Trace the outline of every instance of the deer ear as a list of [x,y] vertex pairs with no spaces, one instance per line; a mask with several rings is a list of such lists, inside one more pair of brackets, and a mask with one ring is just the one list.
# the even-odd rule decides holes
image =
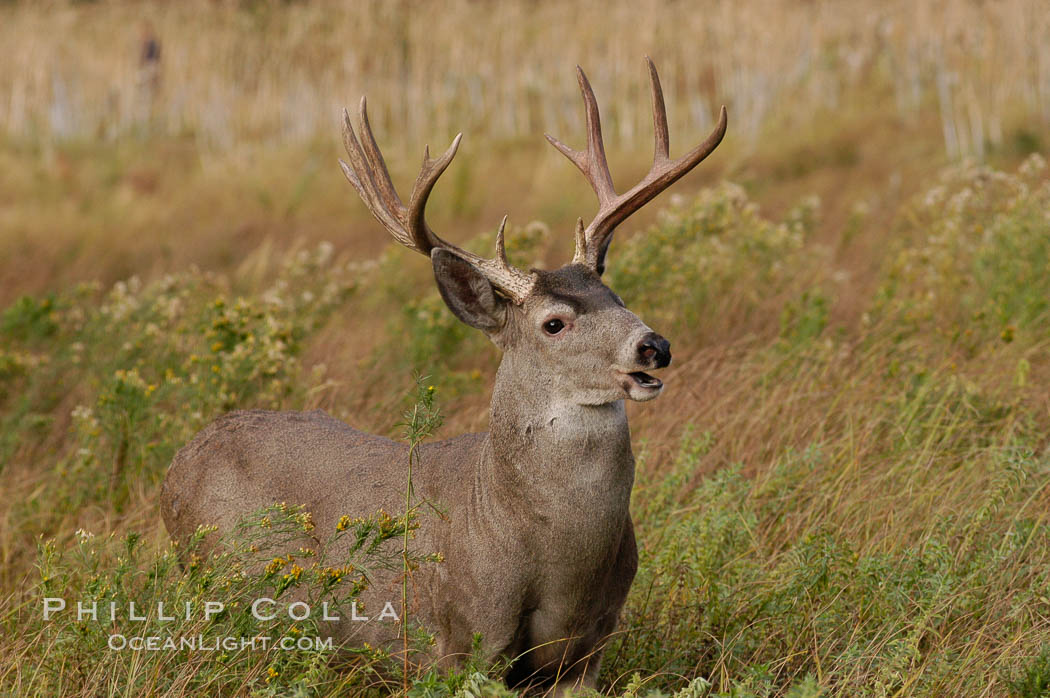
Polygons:
[[464,323],[487,333],[494,333],[503,327],[506,317],[506,301],[497,295],[488,279],[472,265],[446,249],[435,247],[431,253],[433,267],[438,288],[444,301],[451,311]]

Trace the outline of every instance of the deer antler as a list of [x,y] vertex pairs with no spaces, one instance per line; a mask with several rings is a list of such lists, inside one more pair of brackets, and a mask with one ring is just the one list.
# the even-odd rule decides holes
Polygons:
[[590,183],[598,198],[600,210],[584,231],[581,218],[577,225],[576,246],[573,262],[585,264],[600,274],[604,271],[604,260],[615,228],[632,214],[697,165],[717,147],[725,134],[727,123],[726,107],[722,106],[718,123],[707,139],[679,159],[669,159],[669,142],[666,112],[662,90],[656,68],[648,55],[646,59],[651,83],[655,137],[655,150],[653,164],[648,174],[633,188],[621,195],[617,195],[614,189],[602,138],[599,111],[593,91],[583,70],[577,65],[577,75],[586,108],[587,144],[585,151],[578,151],[570,148],[552,136],[546,135],[548,141],[578,167]]
[[360,103],[360,127],[363,138],[359,141],[348,114],[344,109],[344,145],[351,164],[339,160],[346,177],[375,217],[400,244],[428,256],[434,248],[443,248],[472,265],[482,273],[498,291],[517,304],[522,303],[535,282],[534,276],[508,265],[504,244],[505,216],[501,223],[496,237],[497,256],[493,259],[483,258],[444,241],[431,230],[425,219],[425,205],[436,182],[455,156],[462,134],[457,135],[446,152],[437,159],[431,159],[427,148],[407,207],[403,204],[392,183],[385,161],[373,135],[367,116],[366,101],[363,96]]

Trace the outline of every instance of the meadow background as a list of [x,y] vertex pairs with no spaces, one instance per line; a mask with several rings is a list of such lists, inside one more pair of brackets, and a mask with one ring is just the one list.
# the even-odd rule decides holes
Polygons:
[[[729,135],[708,161],[620,228],[610,254],[609,284],[651,325],[673,341],[675,359],[659,402],[628,406],[639,464],[633,505],[642,562],[620,629],[606,655],[600,690],[614,696],[1037,696],[1050,694],[1050,171],[1050,13],[1041,0],[884,2],[465,2],[7,2],[0,2],[0,663],[0,691],[20,695],[359,695],[401,691],[371,671],[384,657],[372,656],[351,672],[333,670],[325,653],[137,654],[105,650],[107,633],[143,627],[41,621],[42,596],[112,600],[247,598],[253,587],[230,559],[179,569],[159,519],[158,486],[173,453],[209,420],[234,407],[322,408],[356,427],[400,438],[418,374],[428,375],[445,421],[435,438],[484,428],[497,352],[443,308],[424,258],[391,245],[337,168],[340,110],[367,94],[376,135],[402,189],[414,178],[425,142],[439,150],[463,130],[461,153],[436,189],[428,219],[447,238],[489,254],[498,218],[509,213],[510,253],[520,265],[558,266],[570,256],[573,221],[594,211],[593,195],[576,170],[542,140],[543,131],[582,144],[582,111],[572,67],[582,64],[597,91],[615,182],[625,189],[647,170],[652,150],[644,55],[652,55],[664,81],[674,154],[705,137],[722,103],[729,107]],[[496,695],[493,670],[474,662],[460,673],[410,675],[411,695]],[[156,632],[229,634],[240,620],[232,612],[209,626],[144,624]],[[147,40],[159,42],[159,61],[141,58]]]

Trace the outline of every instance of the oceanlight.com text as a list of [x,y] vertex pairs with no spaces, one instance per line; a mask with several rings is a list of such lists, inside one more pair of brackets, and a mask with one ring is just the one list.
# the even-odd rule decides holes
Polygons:
[[120,634],[109,635],[107,644],[109,649],[115,651],[194,651],[209,652],[220,651],[231,652],[248,650],[253,651],[266,651],[272,649],[289,650],[333,650],[333,638],[284,636],[279,638],[267,636],[245,637],[211,637],[207,638],[202,635],[192,635],[176,637],[168,636],[128,636]]

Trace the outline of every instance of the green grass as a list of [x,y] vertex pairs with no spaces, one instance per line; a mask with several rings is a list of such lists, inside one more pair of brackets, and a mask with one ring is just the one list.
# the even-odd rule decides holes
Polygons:
[[[886,230],[849,219],[831,240],[816,240],[821,206],[810,197],[771,221],[740,188],[725,184],[676,203],[649,229],[614,243],[608,280],[632,308],[676,342],[675,360],[662,401],[631,409],[639,458],[633,505],[641,562],[621,624],[605,655],[600,691],[623,696],[840,696],[1046,695],[1050,684],[1050,459],[1048,455],[1050,367],[1050,188],[1043,159],[1034,155],[1014,173],[964,164],[900,205]],[[326,569],[341,569],[349,561],[283,561],[262,575],[234,575],[286,526],[303,526],[303,511],[271,511],[269,530],[216,559],[202,556],[183,570],[165,539],[155,507],[158,485],[172,454],[209,420],[231,408],[316,406],[336,381],[354,384],[348,411],[386,390],[385,407],[350,417],[396,435],[396,413],[415,371],[429,372],[436,389],[408,399],[426,412],[447,399],[445,437],[480,421],[497,354],[446,312],[427,278],[406,285],[409,253],[391,248],[376,264],[346,266],[324,248],[292,254],[272,280],[243,270],[228,277],[192,271],[144,284],[132,278],[104,292],[89,285],[16,301],[0,314],[0,410],[3,462],[0,483],[9,497],[0,540],[5,565],[1,686],[14,693],[328,695],[400,692],[399,666],[373,651],[350,671],[330,664],[332,652],[124,653],[106,650],[107,626],[41,620],[42,596],[150,602],[163,593],[194,603],[218,593],[232,604],[267,584],[286,582],[323,595]],[[477,660],[450,674],[423,668],[409,675],[410,696],[499,695],[498,671]],[[859,236],[886,240],[862,283],[839,268]],[[512,254],[520,262],[543,257],[554,242],[541,226],[515,232]],[[164,633],[237,634],[246,618],[232,611],[207,622],[198,617]],[[366,530],[365,536],[407,536],[406,522],[394,520]],[[272,628],[277,634],[314,631],[285,619]],[[479,250],[492,244],[488,234],[471,243]],[[364,545],[358,566],[373,559]]]
[[[159,484],[172,455],[212,418],[236,408],[325,409],[357,427],[414,442],[432,430],[405,432],[402,413],[445,418],[435,438],[484,429],[498,352],[446,311],[424,259],[389,242],[337,173],[337,109],[367,92],[378,136],[403,192],[415,175],[423,142],[437,147],[462,128],[465,147],[435,193],[427,218],[442,235],[491,256],[495,222],[509,211],[508,253],[521,266],[550,266],[565,260],[573,223],[594,201],[577,172],[542,141],[541,130],[580,144],[583,117],[570,65],[579,61],[595,83],[616,181],[622,190],[648,167],[649,113],[640,56],[651,52],[664,78],[675,154],[702,135],[716,104],[729,104],[730,133],[713,158],[616,233],[606,279],[634,311],[675,345],[665,393],[657,403],[628,406],[639,465],[633,504],[642,562],[620,626],[606,653],[600,692],[626,696],[1050,696],[1050,440],[1050,187],[1045,163],[1047,14],[1037,0],[866,5],[715,3],[703,13],[687,3],[503,3],[479,20],[477,3],[364,3],[334,11],[330,3],[198,2],[177,3],[0,3],[0,65],[0,211],[0,600],[0,693],[20,695],[373,695],[404,692],[403,666],[380,653],[361,651],[353,668],[333,665],[331,652],[131,653],[105,650],[108,626],[41,619],[43,595],[127,601],[245,599],[275,585],[316,597],[330,593],[331,571],[354,565],[406,563],[359,550],[352,561],[267,556],[267,547],[306,522],[301,511],[279,509],[244,522],[243,538],[219,557],[176,555],[159,521]],[[413,697],[504,695],[498,671],[476,657],[455,672],[413,671],[407,678]],[[149,14],[164,53],[159,91],[144,90],[133,61]],[[240,635],[247,621],[242,608],[208,621],[142,624],[160,634]],[[405,538],[413,522],[375,517],[329,534]],[[314,632],[284,617],[265,629],[276,636]],[[966,154],[987,162],[948,166]],[[420,374],[435,391],[413,391]]]

